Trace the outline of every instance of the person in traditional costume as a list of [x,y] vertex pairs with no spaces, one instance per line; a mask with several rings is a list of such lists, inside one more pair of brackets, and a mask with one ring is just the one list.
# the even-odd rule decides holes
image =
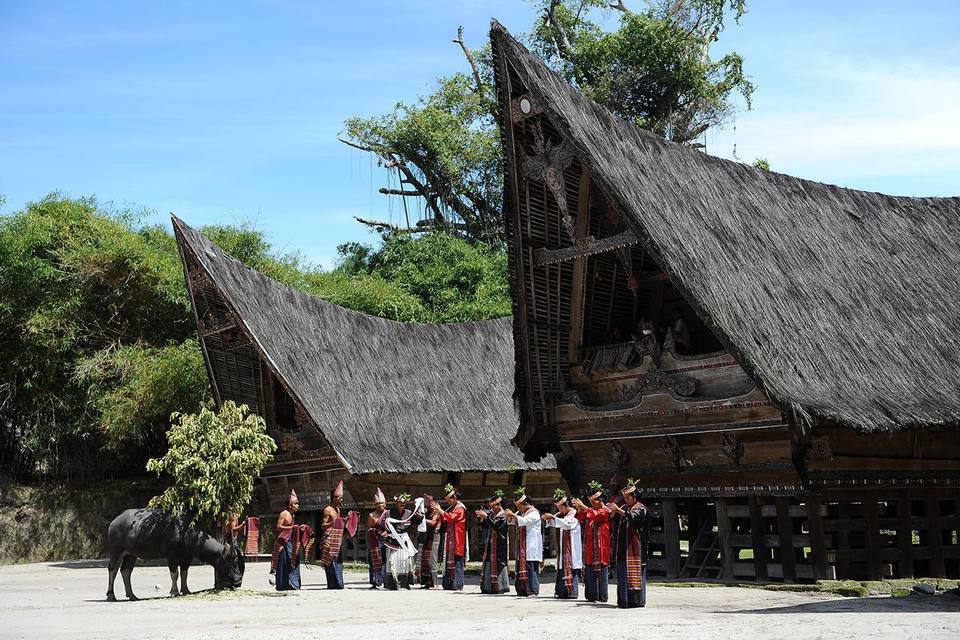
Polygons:
[[444,546],[444,568],[442,586],[444,590],[463,590],[467,543],[466,538],[466,508],[460,500],[459,495],[454,486],[448,483],[444,488],[444,499],[447,505],[446,510],[442,510],[438,504],[434,502],[434,511],[443,521],[447,527]]
[[386,507],[386,500],[382,490],[378,487],[373,497],[375,509],[368,515],[367,530],[368,560],[368,569],[370,588],[376,589],[384,584],[386,567],[385,560],[385,538],[387,534],[384,525],[384,521],[388,515]]
[[486,534],[483,549],[481,577],[481,592],[487,594],[500,594],[509,592],[508,551],[508,532],[509,524],[504,512],[502,502],[504,495],[503,490],[497,489],[487,502],[487,509],[478,509],[475,513],[482,531]]
[[409,509],[407,504],[410,499],[410,494],[402,493],[394,497],[394,504],[384,522],[386,528],[389,535],[385,538],[386,561],[385,588],[389,590],[411,589],[414,581],[414,560],[417,550],[407,532],[417,524],[416,515],[416,510]]
[[577,515],[577,511],[572,507],[565,489],[557,488],[554,492],[554,504],[557,509],[557,514],[544,513],[542,517],[548,527],[557,528],[558,534],[557,576],[555,587],[555,597],[562,599],[578,599],[580,578],[583,566],[582,553],[581,525]]
[[523,597],[539,595],[540,580],[540,568],[543,558],[543,540],[541,528],[541,514],[530,502],[523,486],[514,491],[516,511],[510,510],[505,510],[505,516],[516,524],[517,535],[515,569],[515,589],[516,595]]
[[299,536],[299,527],[295,522],[295,515],[299,509],[299,501],[295,492],[292,488],[288,500],[288,507],[279,514],[276,528],[277,532],[271,563],[270,573],[275,576],[271,581],[279,591],[300,589],[301,584],[298,557],[294,546]]
[[438,530],[442,519],[433,509],[434,500],[431,495],[423,495],[425,513],[418,530],[421,538],[420,561],[420,579],[421,589],[430,589],[434,587],[438,569],[438,560],[440,535]]
[[591,481],[588,485],[588,498],[589,506],[576,498],[572,499],[572,504],[576,508],[578,518],[585,524],[584,546],[583,553],[585,597],[590,602],[608,602],[609,565],[610,561],[610,512],[605,506],[605,497],[603,486],[598,481]]
[[341,515],[340,508],[343,502],[344,494],[344,485],[342,479],[331,493],[330,503],[323,509],[321,527],[322,534],[321,555],[320,565],[324,567],[328,589],[344,589],[343,574],[342,542],[346,524]]
[[606,506],[615,517],[616,541],[617,607],[622,608],[645,607],[647,566],[646,559],[649,523],[648,511],[644,504],[639,501],[636,494],[636,481],[628,479],[626,485],[621,491],[624,502],[623,507],[611,501]]

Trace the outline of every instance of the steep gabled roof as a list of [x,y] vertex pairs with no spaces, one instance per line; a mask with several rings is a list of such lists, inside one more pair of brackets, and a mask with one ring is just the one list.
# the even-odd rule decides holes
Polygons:
[[503,471],[556,468],[552,457],[540,463],[525,463],[520,451],[509,443],[518,426],[512,395],[514,362],[511,318],[441,325],[407,324],[369,316],[338,306],[280,284],[234,259],[174,216],[173,223],[178,240],[192,254],[241,322],[242,328],[265,355],[271,369],[291,390],[342,460],[354,473],[438,471]]
[[[960,198],[895,197],[808,181],[717,158],[662,139],[623,120],[581,95],[494,22],[491,37],[496,60],[504,59],[609,198],[613,200],[686,299],[777,404],[801,416],[831,420],[866,431],[960,423]],[[497,84],[502,92],[506,81],[498,70]]]

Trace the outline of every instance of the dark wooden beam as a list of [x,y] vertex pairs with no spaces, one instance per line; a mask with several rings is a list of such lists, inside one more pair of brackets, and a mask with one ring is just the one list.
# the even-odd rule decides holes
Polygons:
[[768,553],[765,542],[765,535],[766,531],[760,505],[759,498],[752,495],[749,499],[749,506],[751,526],[752,547],[754,556],[755,574],[757,581],[764,582],[768,580],[767,561],[768,557]]
[[[587,263],[586,256],[577,256],[574,261],[572,279],[569,316],[570,320],[568,347],[568,363],[574,363],[579,361],[579,348],[582,341],[584,318],[584,299],[586,280],[586,271]],[[590,195],[591,185],[590,176],[587,170],[583,168],[580,175],[576,223],[576,237],[578,241],[585,237],[588,229],[590,214]],[[542,252],[538,252],[539,256],[543,256]]]
[[946,577],[943,548],[943,538],[939,496],[936,489],[930,489],[927,493],[926,503],[927,507],[927,541],[931,554],[931,577],[942,578]]
[[876,493],[869,492],[863,501],[863,508],[865,524],[865,534],[868,560],[867,567],[867,575],[870,580],[882,580],[882,571],[880,553],[880,535],[879,510]]
[[[838,539],[837,560],[837,578],[842,580],[850,578],[850,560],[849,527],[842,527],[837,530],[836,534]],[[845,500],[838,502],[838,514],[840,520],[850,520],[850,503]]]
[[664,540],[664,553],[666,568],[666,577],[671,578],[678,578],[680,573],[680,532],[676,500],[672,498],[664,498],[662,507]]
[[816,496],[810,496],[806,502],[806,508],[811,544],[811,558],[813,569],[813,577],[817,580],[822,580],[827,578],[826,550],[820,498]]
[[790,516],[788,498],[778,497],[775,500],[777,515],[777,525],[780,543],[780,555],[784,582],[794,582],[796,578],[796,556],[793,544],[793,531],[792,520]]
[[896,578],[914,578],[913,555],[913,546],[912,535],[913,529],[911,512],[912,506],[912,500],[910,488],[898,492],[898,512],[899,522],[897,529],[899,555]]
[[715,505],[718,528],[722,573],[721,575],[724,581],[733,581],[734,577],[733,564],[734,560],[733,555],[733,550],[731,544],[731,525],[727,510],[728,503],[726,498],[716,498]]

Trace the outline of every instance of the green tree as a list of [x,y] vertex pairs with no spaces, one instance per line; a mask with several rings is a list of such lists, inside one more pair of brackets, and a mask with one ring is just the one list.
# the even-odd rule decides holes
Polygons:
[[[694,146],[707,128],[727,123],[733,116],[736,95],[740,95],[749,107],[754,86],[744,72],[742,56],[733,52],[713,61],[709,52],[731,15],[737,24],[745,11],[745,0],[659,0],[648,3],[644,11],[632,12],[624,2],[611,3],[607,0],[533,0],[540,10],[528,40],[535,51],[582,92],[622,116],[669,139]],[[493,246],[502,242],[502,156],[496,119],[492,64],[489,47],[473,51],[466,45],[461,27],[454,42],[466,58],[467,71],[439,78],[433,91],[412,104],[398,103],[392,112],[370,118],[355,117],[346,121],[344,143],[374,154],[385,169],[398,174],[399,188],[383,187],[381,194],[424,203],[425,217],[399,226],[380,220],[356,219],[382,232],[423,232],[435,229]],[[601,26],[601,14],[611,9],[619,15],[618,25],[610,30]]]
[[[727,17],[732,16],[738,24],[746,9],[746,0],[659,0],[648,2],[645,10],[634,12],[622,1],[612,4],[605,0],[540,0],[541,15],[532,36],[534,49],[585,94],[624,118],[674,141],[699,146],[697,140],[708,128],[724,124],[731,119],[735,108],[733,98],[739,93],[749,108],[754,86],[744,73],[742,56],[730,52],[717,60],[710,59],[710,47],[719,37]],[[619,26],[606,32],[591,17],[607,8],[619,12]]]
[[766,158],[758,157],[752,164],[753,167],[764,170],[769,171],[771,170],[769,162]]
[[276,445],[267,433],[263,418],[250,413],[246,405],[238,405],[226,400],[218,413],[203,407],[198,414],[175,414],[171,416],[172,425],[167,434],[169,448],[162,458],[148,460],[147,470],[170,478],[171,484],[162,494],[151,499],[150,506],[177,514],[186,513],[195,522],[210,526],[244,510],[252,498],[255,479],[276,452]]
[[419,299],[428,312],[428,320],[435,322],[456,322],[487,319],[506,316],[512,312],[507,277],[506,255],[503,250],[492,249],[481,243],[472,243],[440,231],[434,231],[418,236],[407,233],[394,233],[386,235],[382,246],[370,259],[370,272],[392,283]]
[[[438,79],[436,89],[413,104],[397,103],[392,113],[370,118],[355,117],[346,121],[346,144],[376,154],[382,167],[398,174],[400,188],[381,188],[380,193],[405,199],[418,198],[425,204],[426,216],[414,226],[409,221],[404,231],[437,229],[490,243],[497,241],[501,234],[502,162],[495,116],[495,99],[489,46],[477,53],[466,46],[461,27],[456,40],[467,60],[470,71]],[[400,230],[387,223],[358,219],[382,230]]]

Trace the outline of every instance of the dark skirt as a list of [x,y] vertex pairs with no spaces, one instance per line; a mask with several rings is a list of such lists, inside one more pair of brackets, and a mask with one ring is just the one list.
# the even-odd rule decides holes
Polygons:
[[563,570],[558,568],[555,586],[555,597],[562,599],[578,599],[581,570],[577,569],[573,570],[572,588],[568,591],[564,580]]
[[508,573],[506,562],[498,560],[497,564],[499,570],[497,575],[498,579],[498,591],[493,591],[491,577],[491,560],[483,561],[482,569],[481,588],[481,592],[487,594],[501,594],[509,592],[509,571]]
[[464,584],[464,574],[465,556],[455,556],[454,569],[451,573],[446,563],[442,581],[442,586],[444,590],[463,590]]
[[526,561],[527,576],[526,583],[521,583],[518,576],[515,576],[515,591],[517,596],[538,596],[540,585],[540,569],[541,563],[538,561]]
[[588,565],[583,569],[584,576],[585,596],[586,600],[593,602],[608,602],[608,594],[609,570],[608,565],[600,565],[595,569],[593,565]]
[[280,591],[287,590],[299,590],[301,586],[300,570],[299,563],[296,567],[292,567],[292,550],[293,544],[291,540],[287,540],[285,545],[281,549],[278,558],[276,567],[275,582],[276,590]]
[[386,571],[385,552],[385,545],[382,540],[378,543],[381,561],[381,566],[379,571],[375,572],[373,567],[373,563],[368,557],[368,581],[373,586],[382,586],[384,583]]

